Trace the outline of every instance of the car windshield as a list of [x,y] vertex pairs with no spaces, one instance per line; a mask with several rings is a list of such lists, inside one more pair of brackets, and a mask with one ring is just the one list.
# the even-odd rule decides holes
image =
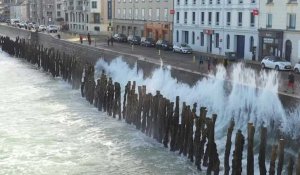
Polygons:
[[189,47],[189,45],[185,44],[181,44],[181,47]]
[[284,62],[286,61],[281,58],[276,56],[277,57],[271,57],[271,61],[272,60],[275,62]]
[[154,40],[152,38],[148,38],[145,40],[152,41]]

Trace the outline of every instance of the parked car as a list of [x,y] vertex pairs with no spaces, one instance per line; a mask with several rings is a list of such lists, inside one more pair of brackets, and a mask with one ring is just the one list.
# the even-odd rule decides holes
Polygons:
[[152,47],[156,46],[155,45],[155,43],[153,39],[148,37],[142,37],[141,40],[141,46]]
[[156,47],[157,49],[168,50],[172,50],[173,49],[173,45],[172,44],[165,40],[158,40],[156,43]]
[[141,41],[141,37],[137,36],[132,36],[134,37],[130,40],[132,41],[129,41],[130,44],[135,45],[140,45]]
[[237,56],[236,52],[225,52],[225,58],[229,61],[238,61],[239,60]]
[[46,31],[47,27],[44,25],[40,25],[38,29],[38,31]]
[[123,42],[127,42],[127,38],[125,34],[115,34],[113,37],[114,41]]
[[269,68],[277,70],[291,70],[292,68],[291,63],[277,56],[265,56],[261,62],[262,69],[263,68]]
[[173,52],[188,53],[192,53],[193,52],[192,48],[188,45],[184,43],[180,43],[182,44],[175,44],[173,47]]
[[21,28],[27,28],[27,24],[22,22],[18,24],[18,27]]
[[296,63],[293,69],[295,73],[300,73],[299,70],[300,72],[300,62]]
[[130,43],[133,39],[134,35],[129,35],[127,38],[127,42]]
[[48,27],[47,25],[47,30],[46,28],[47,32],[52,33],[57,33],[58,31],[58,27],[54,25],[49,25]]

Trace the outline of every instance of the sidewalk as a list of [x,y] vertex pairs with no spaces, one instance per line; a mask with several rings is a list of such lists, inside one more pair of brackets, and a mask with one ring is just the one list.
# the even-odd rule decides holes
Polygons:
[[[159,56],[157,49],[153,48],[149,48],[138,46],[133,46],[133,49],[130,44],[114,42],[113,46],[107,46],[106,36],[91,36],[92,42],[91,47],[96,47],[96,48],[113,52],[120,54],[124,54],[134,56],[138,59],[142,59],[155,64],[160,65],[160,60],[162,59],[164,63],[169,65],[174,68],[206,76],[208,76],[208,66],[206,61],[201,65],[199,67],[199,56],[206,53],[195,52],[192,54],[184,54],[174,53],[171,51],[161,51]],[[288,83],[287,82],[288,72],[279,72],[279,89],[278,94],[284,95],[295,98],[300,99],[300,83],[296,81],[300,81],[300,76],[295,74],[295,78],[296,82],[295,87],[295,94],[285,92]],[[61,33],[61,39],[71,42],[80,44],[79,35],[74,35],[67,33]],[[245,61],[246,67],[250,67],[257,71],[261,70],[260,62],[250,60]],[[211,61],[211,71],[215,73],[217,68]],[[84,36],[83,45],[89,45],[86,38]],[[230,63],[227,70],[230,70],[231,65],[235,63]],[[217,59],[219,63],[223,63],[221,59]],[[214,58],[216,55],[210,55]]]

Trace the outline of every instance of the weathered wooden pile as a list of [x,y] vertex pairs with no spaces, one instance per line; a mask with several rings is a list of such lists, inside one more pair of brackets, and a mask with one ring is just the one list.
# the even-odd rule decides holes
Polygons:
[[[171,151],[177,152],[181,155],[186,156],[190,161],[195,163],[197,169],[201,170],[205,167],[207,174],[219,174],[221,167],[225,175],[229,175],[230,171],[232,175],[237,175],[242,174],[242,164],[244,149],[247,146],[247,167],[246,171],[248,175],[255,175],[255,167],[259,167],[259,172],[263,175],[268,173],[273,175],[276,171],[278,175],[283,173],[284,157],[284,139],[280,139],[277,145],[272,146],[269,170],[266,169],[267,127],[261,127],[260,132],[260,142],[257,166],[254,163],[254,140],[255,128],[252,123],[248,123],[248,128],[247,145],[245,146],[245,138],[241,130],[237,130],[234,145],[232,145],[232,136],[235,124],[234,119],[230,122],[227,133],[227,137],[224,154],[224,164],[222,167],[215,139],[215,124],[217,119],[217,115],[213,113],[212,117],[207,117],[207,109],[204,107],[200,107],[200,115],[196,114],[197,105],[196,103],[191,106],[183,102],[180,114],[180,100],[177,95],[175,104],[161,94],[158,90],[155,94],[147,93],[146,86],[137,86],[135,82],[128,82],[124,89],[123,106],[121,110],[121,85],[110,78],[103,71],[100,78],[95,81],[94,66],[88,63],[84,64],[73,56],[62,54],[51,49],[47,49],[40,46],[31,44],[19,39],[13,41],[6,37],[0,37],[2,49],[12,55],[25,59],[29,62],[43,68],[46,72],[50,72],[53,77],[60,76],[66,81],[72,84],[74,88],[79,88],[81,81],[81,94],[90,104],[95,106],[98,110],[106,113],[114,118],[118,116],[118,120],[125,120],[126,123],[134,125],[138,131],[139,130],[163,145]],[[285,174],[292,175],[295,170],[297,175],[300,175],[300,153],[296,162],[294,157],[290,157],[286,169]],[[231,167],[230,164],[230,154],[232,153]],[[278,156],[277,166],[275,164]],[[232,152],[231,147],[235,148]]]

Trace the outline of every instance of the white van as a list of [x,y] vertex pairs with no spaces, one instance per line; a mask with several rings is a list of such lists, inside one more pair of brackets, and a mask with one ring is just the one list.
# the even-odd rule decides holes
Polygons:
[[11,19],[11,25],[14,26],[19,26],[17,25],[21,22],[20,21],[19,19]]

